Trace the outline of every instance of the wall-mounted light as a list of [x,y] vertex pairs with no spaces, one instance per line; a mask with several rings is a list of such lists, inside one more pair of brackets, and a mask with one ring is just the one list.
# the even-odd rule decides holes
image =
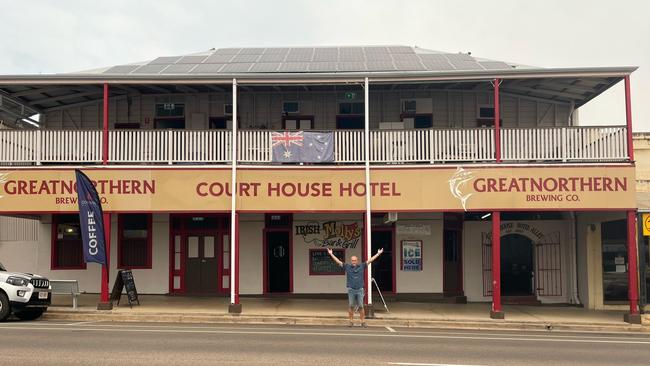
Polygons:
[[485,219],[491,216],[491,213],[487,213],[482,216],[481,215],[481,219]]

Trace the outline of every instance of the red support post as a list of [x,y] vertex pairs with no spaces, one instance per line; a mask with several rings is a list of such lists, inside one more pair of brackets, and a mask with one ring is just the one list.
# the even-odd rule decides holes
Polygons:
[[501,304],[501,280],[500,276],[501,272],[500,269],[501,265],[500,258],[500,225],[501,223],[499,210],[492,212],[492,301],[492,307],[490,315],[491,319],[504,319],[504,315]]
[[494,79],[494,117],[495,139],[495,158],[497,163],[501,163],[501,151],[500,128],[500,104],[499,87],[500,79]]
[[[109,302],[109,279],[110,257],[111,251],[110,247],[111,239],[111,213],[105,213],[103,214],[106,257],[106,265],[102,266],[101,274],[100,295],[100,302],[97,307],[100,310],[108,310],[112,309],[112,303]],[[102,142],[102,161],[103,165],[107,165],[108,161],[108,119],[109,115],[108,108],[108,100],[109,90],[108,83],[103,83],[103,119]]]
[[110,258],[110,254],[111,250],[110,246],[111,238],[111,213],[104,213],[103,216],[104,226],[105,246],[107,255],[106,256],[106,265],[102,266],[101,279],[101,291],[100,302],[105,304],[109,302],[109,278]]
[[628,156],[630,161],[634,161],[633,135],[632,126],[631,100],[630,83],[630,78],[628,74],[624,79],[625,89],[625,102],[626,116],[627,138],[627,146]]
[[108,128],[109,124],[108,117],[109,93],[109,88],[108,83],[104,83],[103,88],[103,119],[102,142],[102,160],[104,166],[108,163]]
[[641,319],[640,319],[638,303],[639,297],[638,278],[637,255],[636,215],[635,210],[627,211],[627,235],[628,267],[628,294],[630,309],[630,313],[625,315],[625,320],[630,323],[640,323]]

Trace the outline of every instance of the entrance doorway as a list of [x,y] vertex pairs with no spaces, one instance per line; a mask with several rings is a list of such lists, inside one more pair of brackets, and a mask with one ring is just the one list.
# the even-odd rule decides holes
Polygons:
[[518,234],[509,234],[501,237],[501,292],[503,296],[530,296],[534,295],[533,288],[534,259],[533,242],[525,236]]
[[[394,292],[394,279],[393,256],[393,232],[392,228],[388,228],[384,229],[373,229],[371,235],[371,255],[375,255],[380,248],[383,248],[384,252],[372,265],[372,278],[374,278],[379,288],[383,292]],[[369,288],[372,288],[372,284],[368,284]]]
[[443,248],[443,292],[444,296],[463,296],[462,260],[462,239],[463,215],[448,213],[444,213]]
[[290,241],[291,237],[291,232],[287,230],[268,230],[265,232],[266,270],[266,292],[271,293],[288,293],[292,292],[291,279],[291,262],[292,258]]
[[216,214],[207,215],[174,214],[170,216],[171,226],[170,273],[170,292],[175,293],[198,294],[203,295],[227,293],[230,289],[230,249],[229,216]]

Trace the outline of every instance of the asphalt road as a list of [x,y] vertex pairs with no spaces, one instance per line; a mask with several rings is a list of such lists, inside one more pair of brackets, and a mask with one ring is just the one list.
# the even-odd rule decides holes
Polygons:
[[494,331],[472,331],[373,327],[367,328],[241,325],[82,322],[78,323],[47,321],[21,322],[0,323],[0,365],[180,365],[355,365],[500,365],[618,365],[625,366],[650,364],[650,334],[624,334]]

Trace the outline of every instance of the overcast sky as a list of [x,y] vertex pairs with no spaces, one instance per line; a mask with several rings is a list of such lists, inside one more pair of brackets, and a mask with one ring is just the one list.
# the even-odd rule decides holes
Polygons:
[[[197,52],[216,47],[355,45],[404,44],[448,52],[469,51],[475,56],[544,67],[610,66],[640,66],[632,76],[632,97],[634,129],[650,132],[650,1],[599,0],[583,1],[466,0],[462,1],[348,0],[307,1],[263,0],[215,1],[165,0],[149,1],[123,0],[97,1],[72,1],[0,0],[0,23],[3,35],[0,39],[0,74],[22,74],[68,72],[151,59],[160,56]],[[623,87],[621,83],[580,109],[581,124],[625,124]]]

